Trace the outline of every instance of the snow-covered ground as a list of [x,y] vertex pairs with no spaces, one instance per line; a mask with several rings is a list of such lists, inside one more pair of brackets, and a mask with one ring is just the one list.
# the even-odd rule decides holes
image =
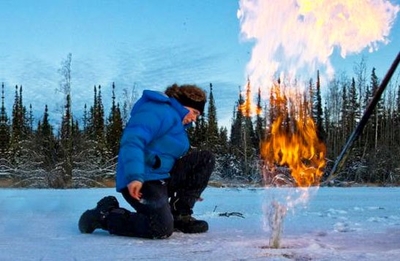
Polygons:
[[[325,187],[312,190],[306,204],[289,205],[305,192],[293,189],[249,188],[207,188],[203,194],[204,200],[196,205],[195,217],[209,221],[210,231],[203,234],[189,234],[175,233],[167,240],[151,240],[113,236],[104,231],[99,230],[92,234],[80,234],[77,227],[77,222],[81,213],[88,208],[94,207],[97,201],[105,195],[115,195],[123,207],[128,207],[121,196],[112,189],[43,190],[27,189],[0,189],[0,260],[184,260],[353,260],[397,260],[400,256],[400,188],[332,188]],[[268,224],[267,212],[271,209],[272,202],[276,202],[289,208],[283,220],[283,231],[281,235],[279,248],[271,248],[269,242],[271,234]]]

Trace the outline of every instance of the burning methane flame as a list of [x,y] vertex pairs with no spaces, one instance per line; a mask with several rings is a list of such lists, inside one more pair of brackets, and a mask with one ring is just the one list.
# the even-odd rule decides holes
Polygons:
[[320,141],[316,134],[315,125],[313,120],[307,116],[304,122],[295,118],[293,129],[282,124],[284,119],[280,116],[272,125],[272,130],[269,138],[261,144],[261,154],[270,169],[274,170],[276,166],[287,166],[290,170],[290,175],[294,178],[296,186],[307,187],[319,184],[325,165],[325,145]]
[[[325,158],[326,148],[324,144],[318,136],[316,125],[310,114],[310,110],[306,104],[301,104],[294,99],[289,99],[284,95],[280,93],[279,84],[276,84],[273,91],[274,98],[271,102],[275,111],[275,115],[276,119],[272,122],[268,136],[261,144],[260,152],[261,156],[264,161],[268,172],[277,174],[277,167],[284,167],[289,169],[291,177],[295,180],[293,185],[300,187],[308,187],[318,185],[321,177],[323,173],[326,162]],[[296,102],[297,111],[287,109],[290,105],[290,101]]]
[[[276,1],[270,0],[240,0],[237,15],[241,24],[241,35],[244,40],[254,41],[251,58],[246,67],[246,73],[253,86],[260,86],[267,91],[274,86],[273,79],[281,78],[298,81],[300,75],[307,79],[318,70],[322,72],[321,77],[325,79],[324,75],[333,76],[334,70],[329,59],[336,49],[343,58],[352,53],[357,53],[368,47],[371,52],[377,50],[380,43],[387,44],[390,31],[400,7],[387,0],[283,0]],[[324,145],[318,138],[316,127],[311,115],[297,108],[302,113],[287,115],[283,109],[269,121],[271,125],[267,139],[261,146],[262,156],[271,170],[273,166],[289,167],[296,186],[310,186],[318,184],[323,172],[325,151]],[[249,116],[259,113],[259,107],[252,105],[250,95],[246,95],[246,99],[239,108],[243,115]],[[246,93],[251,93],[250,86],[248,82]],[[287,99],[283,96],[276,95],[276,99]],[[286,77],[277,77],[278,73]]]
[[[276,248],[280,247],[280,237],[284,217],[288,209],[308,198],[308,191],[311,186],[318,185],[325,165],[325,146],[318,138],[316,126],[306,105],[299,103],[300,99],[290,95],[283,95],[279,89],[279,85],[274,84],[274,79],[291,79],[300,80],[299,75],[306,79],[315,74],[317,70],[321,71],[321,78],[332,77],[335,72],[329,59],[336,50],[344,59],[348,54],[357,53],[368,47],[370,52],[377,50],[380,44],[387,44],[390,31],[400,7],[384,0],[240,0],[237,15],[241,24],[241,36],[245,40],[254,42],[250,60],[247,65],[245,74],[255,87],[261,87],[273,96],[272,103],[274,111],[270,112],[270,128],[266,138],[261,145],[261,154],[268,172],[277,173],[278,168],[288,168],[292,179],[289,183],[296,186],[295,190],[300,193],[296,198],[286,197],[284,202],[274,199],[267,210],[271,230],[270,247]],[[250,95],[246,95],[246,99],[240,108],[241,112],[248,117],[257,111],[251,103]],[[283,182],[287,182],[287,178],[282,178]],[[277,74],[286,76],[279,78]],[[296,102],[296,106],[289,105]],[[279,174],[275,176],[287,176]]]

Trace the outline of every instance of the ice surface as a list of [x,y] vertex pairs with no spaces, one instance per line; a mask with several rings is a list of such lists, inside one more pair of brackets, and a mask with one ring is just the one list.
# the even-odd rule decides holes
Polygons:
[[[325,187],[311,190],[307,200],[291,205],[288,200],[294,202],[304,191],[299,192],[294,189],[260,188],[207,188],[203,195],[204,201],[198,203],[194,210],[196,218],[203,219],[209,223],[210,229],[206,234],[189,234],[175,233],[167,240],[152,240],[113,236],[102,230],[97,230],[92,234],[80,234],[77,227],[77,221],[84,210],[94,207],[99,199],[107,195],[115,195],[122,206],[130,208],[119,193],[112,189],[43,190],[36,189],[0,189],[0,260],[177,260],[346,260],[397,260],[400,255],[400,188],[379,188],[373,187],[351,188],[332,188]],[[280,248],[274,249],[269,246],[270,230],[268,226],[267,211],[273,200],[278,200],[289,207],[283,222]]]

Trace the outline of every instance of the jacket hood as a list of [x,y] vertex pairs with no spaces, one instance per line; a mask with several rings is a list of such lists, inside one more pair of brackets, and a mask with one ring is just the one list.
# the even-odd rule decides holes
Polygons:
[[169,104],[177,111],[179,115],[182,120],[189,112],[189,110],[184,107],[179,101],[166,95],[165,93],[158,91],[148,90],[144,90],[143,93],[141,100],[140,98],[141,102],[143,102],[150,101],[160,103],[165,103]]
[[149,100],[159,102],[169,102],[169,98],[170,99],[165,93],[159,91],[145,90],[144,89],[142,97],[147,100]]

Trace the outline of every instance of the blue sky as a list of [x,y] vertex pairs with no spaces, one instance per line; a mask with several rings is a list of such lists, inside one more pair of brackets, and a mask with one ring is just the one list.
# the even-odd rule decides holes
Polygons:
[[[130,89],[135,85],[139,95],[143,89],[152,89],[163,90],[172,83],[196,83],[208,91],[209,83],[213,83],[219,122],[228,127],[238,95],[239,86],[245,86],[247,75],[246,66],[251,58],[254,41],[244,41],[240,34],[241,26],[237,14],[240,1],[228,0],[213,1],[209,0],[150,0],[146,1],[130,0],[107,1],[103,0],[0,0],[0,82],[4,82],[7,110],[10,116],[14,95],[15,85],[22,85],[25,106],[32,104],[37,118],[42,117],[45,104],[49,106],[51,119],[58,120],[57,105],[62,103],[62,94],[55,92],[62,77],[57,71],[70,52],[72,56],[72,101],[76,116],[81,114],[85,103],[92,105],[94,85],[101,85],[106,109],[110,102],[112,81],[116,84],[117,97],[123,99],[120,95],[123,89]],[[400,22],[397,16],[386,44],[378,43],[378,50],[370,54],[366,47],[357,55],[348,55],[345,60],[339,56],[339,50],[335,50],[330,58],[335,71],[345,70],[351,71],[354,64],[364,56],[368,66],[376,66],[379,77],[384,75],[400,48]],[[393,4],[400,5],[400,0],[391,0]],[[265,1],[273,5],[275,1]]]

